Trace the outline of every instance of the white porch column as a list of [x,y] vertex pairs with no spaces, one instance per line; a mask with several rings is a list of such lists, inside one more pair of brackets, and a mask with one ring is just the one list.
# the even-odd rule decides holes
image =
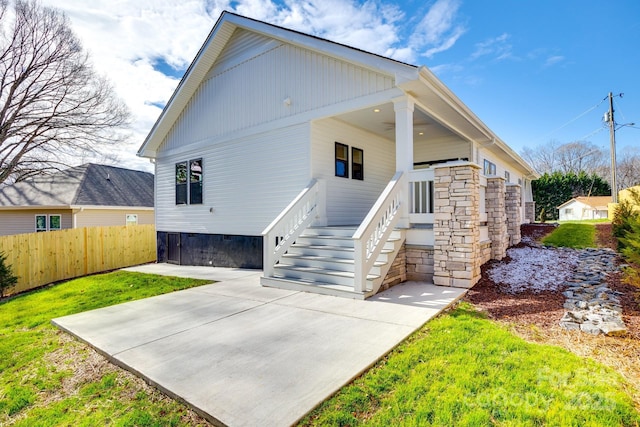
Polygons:
[[[396,151],[396,171],[401,171],[406,174],[413,169],[413,123],[414,101],[408,96],[404,96],[399,98],[394,99],[395,123],[395,127],[396,139],[395,143]],[[400,208],[400,218],[398,223],[398,227],[405,228],[409,228],[409,213],[408,188],[403,189],[402,202]]]
[[414,102],[408,95],[394,100],[396,143],[396,171],[400,171],[407,172],[413,170],[413,122]]

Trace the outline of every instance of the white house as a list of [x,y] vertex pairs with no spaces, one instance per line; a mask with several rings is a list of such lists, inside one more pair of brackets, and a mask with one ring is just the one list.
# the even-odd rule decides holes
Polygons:
[[333,42],[224,11],[137,154],[154,160],[158,260],[193,265],[264,268],[264,285],[365,298],[379,289],[408,279],[431,281],[437,284],[470,287],[480,278],[480,265],[491,258],[503,258],[507,245],[519,242],[519,224],[534,218],[530,182],[537,177],[533,169],[473,114],[431,71]]
[[559,206],[559,220],[579,220],[602,219],[608,218],[608,204],[612,202],[612,196],[596,196],[594,197],[579,197],[573,198]]

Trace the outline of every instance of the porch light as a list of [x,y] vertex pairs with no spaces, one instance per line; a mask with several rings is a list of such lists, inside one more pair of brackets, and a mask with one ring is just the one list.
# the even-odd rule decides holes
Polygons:
[[424,132],[419,132],[418,135],[422,136],[423,134],[424,136]]
[[375,113],[379,113],[381,110],[378,108],[374,108],[376,109],[373,109],[374,114]]

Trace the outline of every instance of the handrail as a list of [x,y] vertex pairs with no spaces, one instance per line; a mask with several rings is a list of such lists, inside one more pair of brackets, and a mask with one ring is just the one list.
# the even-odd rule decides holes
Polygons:
[[366,291],[366,282],[368,274],[401,216],[399,210],[401,204],[405,202],[404,193],[407,187],[406,175],[402,171],[398,171],[387,185],[378,199],[352,237],[354,241],[354,291],[359,292]]
[[324,208],[324,182],[313,179],[294,199],[265,229],[262,233],[263,239],[263,269],[265,277],[273,276],[275,264],[279,262],[281,258],[297,238],[321,213]]

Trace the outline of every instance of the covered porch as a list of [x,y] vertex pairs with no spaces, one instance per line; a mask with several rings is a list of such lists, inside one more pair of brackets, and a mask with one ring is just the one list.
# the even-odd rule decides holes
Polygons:
[[[366,214],[354,228],[336,230],[326,210],[332,205],[326,198],[339,190],[332,177],[314,179],[264,231],[264,270],[263,285],[299,290],[310,287],[314,291],[358,298],[366,298],[387,287],[408,280],[417,280],[438,285],[470,288],[480,279],[480,265],[490,260],[505,257],[507,247],[520,241],[519,227],[525,217],[529,167],[425,69],[420,69],[419,79],[398,84],[403,92],[399,96],[334,115],[329,119],[366,132],[387,143],[388,157],[393,159],[393,175]],[[495,165],[503,160],[513,163],[513,183],[505,166],[498,172]],[[337,290],[343,286],[351,289],[343,294]],[[492,168],[487,169],[485,159],[491,159]],[[334,185],[329,192],[326,185]]]

